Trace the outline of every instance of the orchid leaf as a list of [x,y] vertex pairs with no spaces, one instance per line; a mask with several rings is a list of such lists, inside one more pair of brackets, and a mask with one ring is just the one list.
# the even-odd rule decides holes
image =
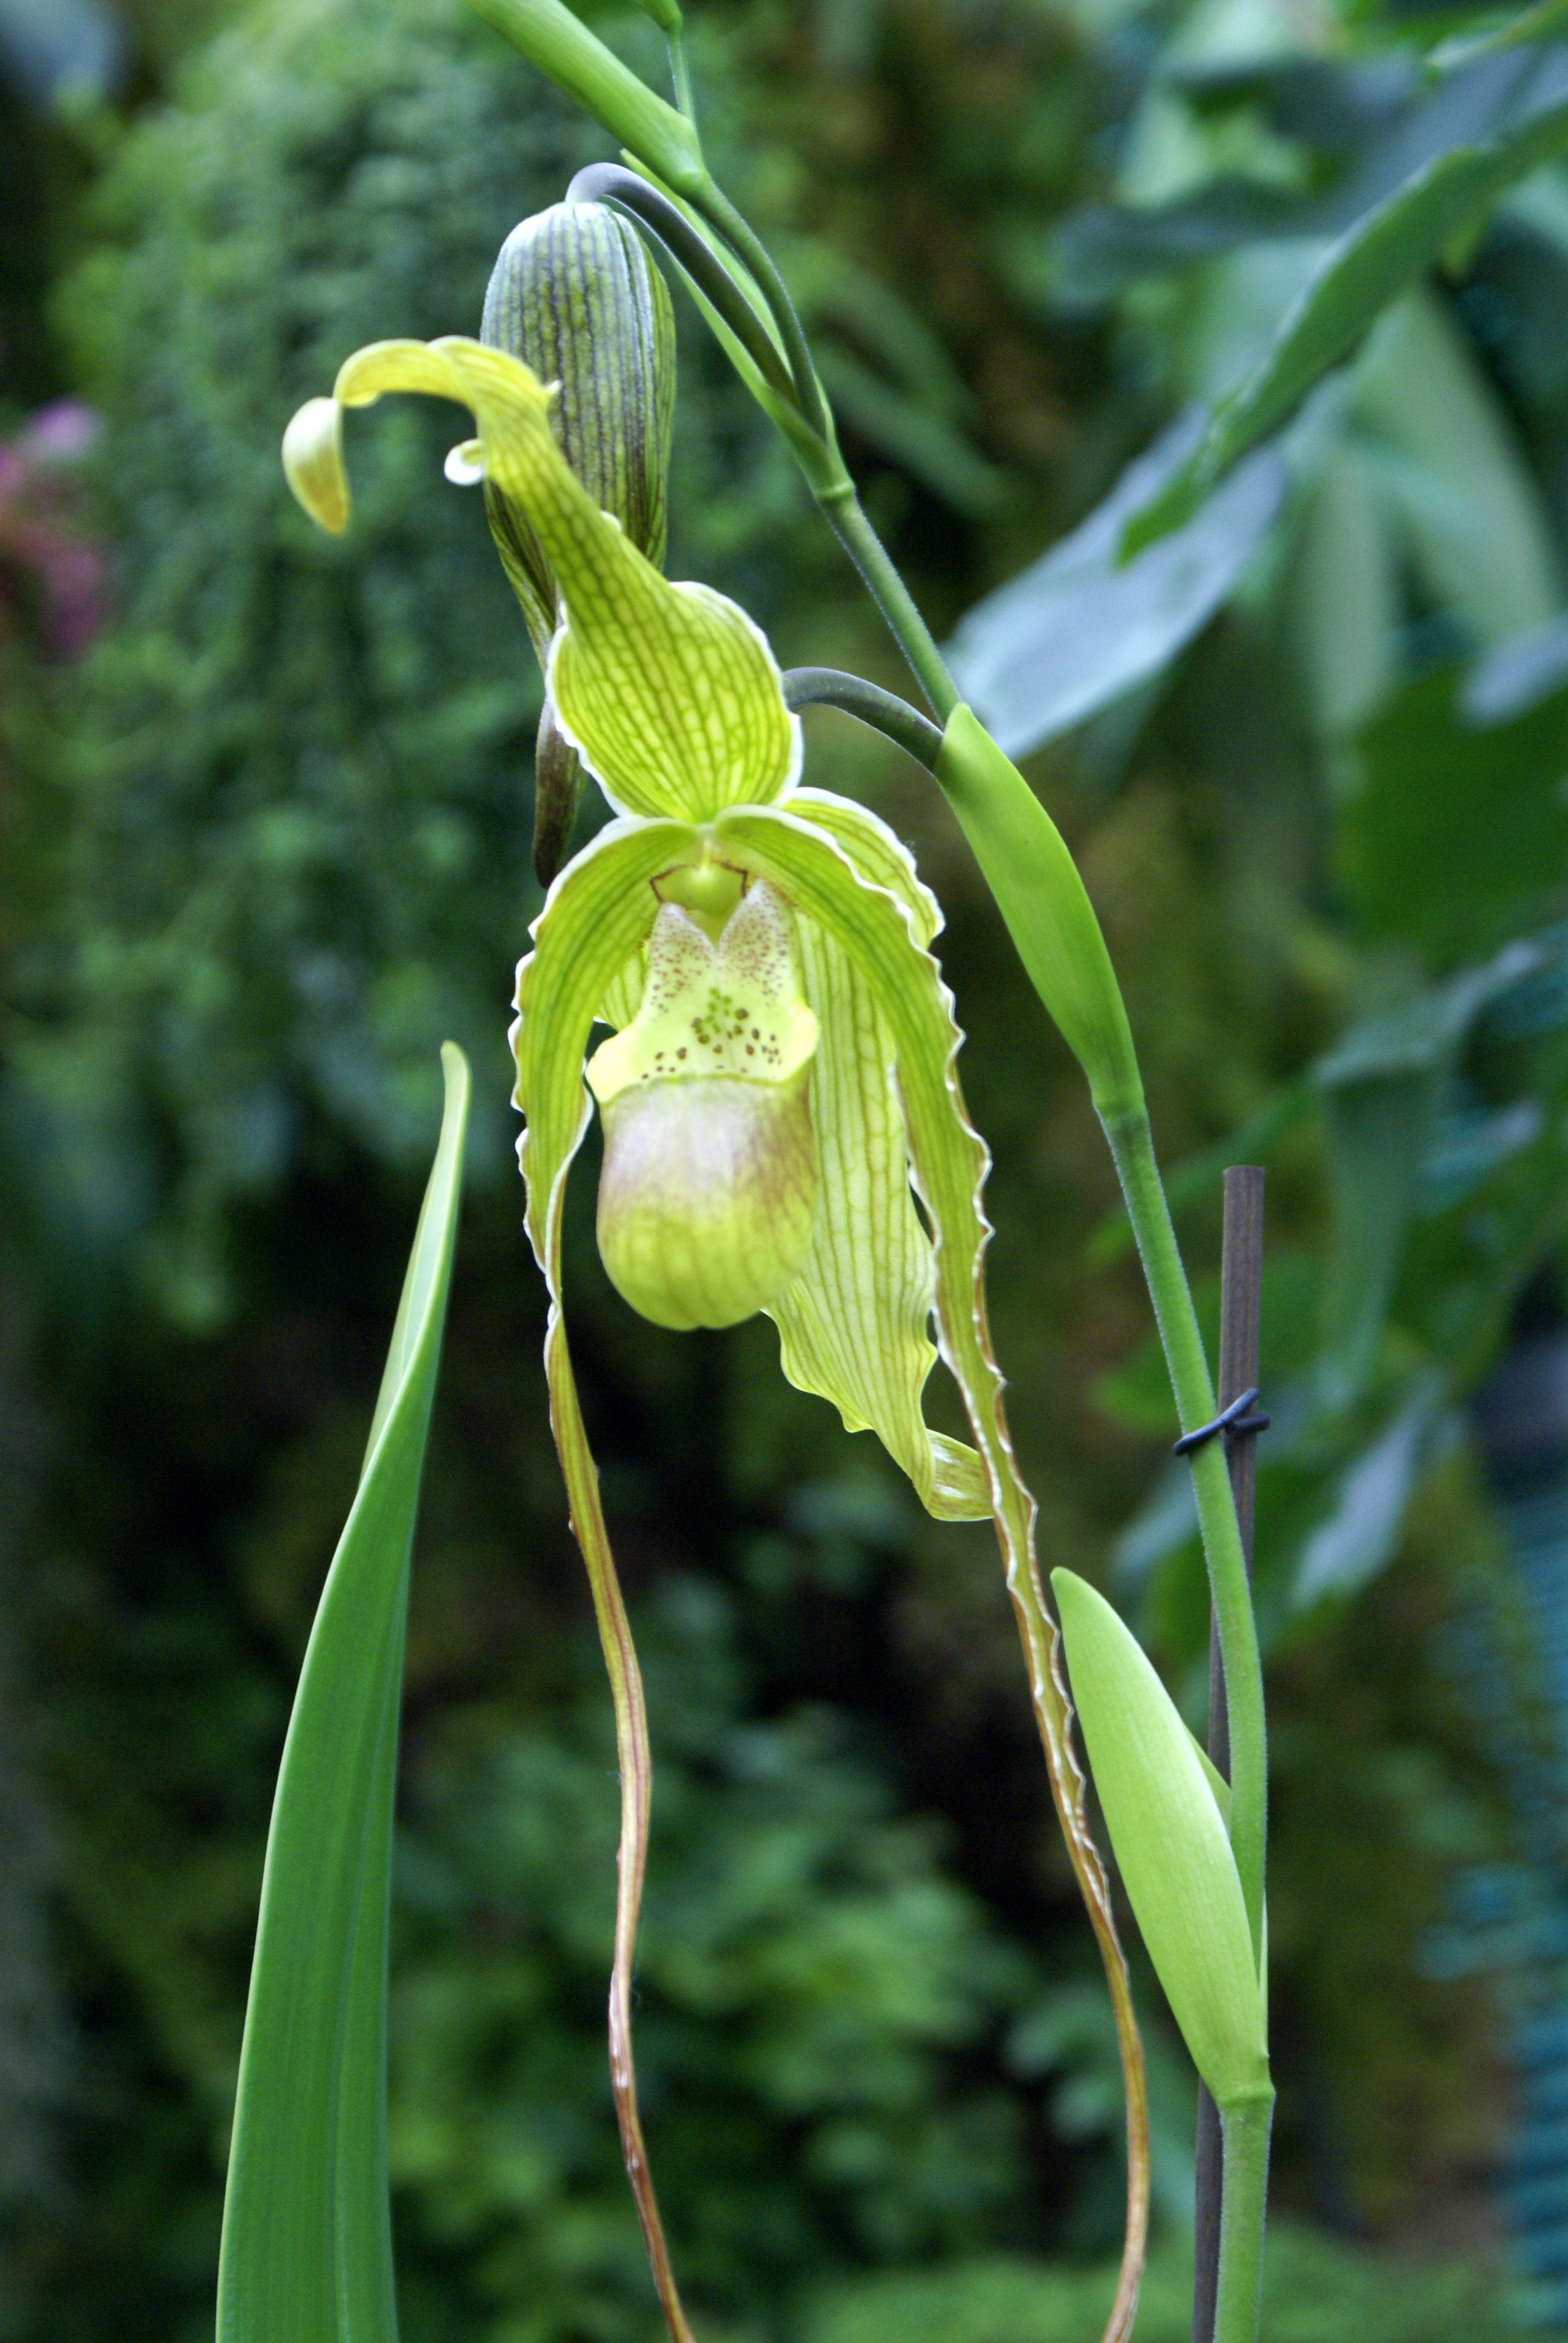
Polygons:
[[1076,529],[964,614],[946,651],[956,683],[1008,756],[1022,756],[1073,728],[1161,672],[1201,629],[1233,590],[1282,507],[1286,485],[1285,461],[1278,447],[1259,448],[1186,526],[1128,563],[1117,558],[1122,526],[1170,478],[1202,434],[1202,410],[1186,415],[1128,468],[1108,496]]
[[1126,2077],[1129,2131],[1129,2210],[1121,2281],[1105,2338],[1118,2343],[1131,2333],[1146,2243],[1148,2204],[1147,2091],[1125,1957],[1118,1942],[1105,1870],[1089,1825],[1083,1776],[1070,1740],[1070,1710],[1060,1670],[1059,1636],[1045,1604],[1034,1549],[1035,1506],[1018,1473],[1003,1409],[1001,1378],[990,1349],[983,1292],[982,1258],[990,1232],[980,1202],[990,1157],[965,1113],[955,1069],[961,1040],[938,965],[920,942],[900,896],[862,878],[843,846],[813,823],[782,809],[743,809],[722,814],[713,827],[718,850],[770,882],[851,960],[887,1024],[915,1182],[935,1240],[936,1312],[941,1356],[960,1388],[989,1486],[991,1508],[1029,1669],[1030,1690],[1058,1815],[1106,1968]]
[[[556,636],[547,678],[559,724],[618,812],[702,820],[732,803],[772,803],[794,786],[800,753],[799,720],[785,708],[777,664],[764,637],[740,607],[706,585],[669,583],[589,496],[560,454],[549,421],[551,394],[520,360],[460,336],[428,344],[395,340],[368,346],[345,362],[334,388],[338,406],[365,406],[391,391],[417,391],[467,405],[479,424],[478,458],[485,478],[526,513],[559,586],[567,618]],[[310,403],[289,430],[299,435],[287,472],[299,500],[325,525],[348,504],[340,462],[333,476],[330,434]]]
[[1125,527],[1121,551],[1126,560],[1188,520],[1232,464],[1282,425],[1313,384],[1353,350],[1393,297],[1412,283],[1513,184],[1568,142],[1568,58],[1561,49],[1545,48],[1512,59],[1482,134],[1437,154],[1422,151],[1420,163],[1326,245],[1310,280],[1253,368],[1214,409],[1201,441],[1178,472]]
[[387,2177],[386,2061],[388,1898],[397,1745],[410,1551],[455,1243],[470,1081],[461,1052],[447,1045],[445,1114],[354,1505],[327,1579],[300,1676],[274,1804],[245,2033],[222,2233],[217,2321],[218,2343],[394,2343],[396,2317]]
[[1147,1949],[1196,2066],[1221,2110],[1270,2094],[1263,2004],[1242,1891],[1217,1796],[1191,1736],[1148,1658],[1110,1604],[1076,1574],[1059,1568],[1052,1574],[1080,1719],[1113,1851]]

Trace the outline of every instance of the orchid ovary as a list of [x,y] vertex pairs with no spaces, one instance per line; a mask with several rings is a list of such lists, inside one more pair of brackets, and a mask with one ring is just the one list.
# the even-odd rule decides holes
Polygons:
[[[554,1427],[612,1679],[622,1765],[623,1849],[611,2009],[612,2066],[628,2161],[672,2332],[686,2335],[647,2173],[630,2060],[628,1982],[648,1820],[648,1754],[641,1691],[576,1393],[562,1310],[561,1221],[566,1182],[598,1097],[607,1134],[598,1224],[606,1269],[633,1306],[667,1326],[728,1325],[763,1310],[776,1321],[788,1380],[834,1402],[849,1431],[873,1429],[938,1519],[994,1519],[1020,1625],[1054,1796],[1109,1975],[1129,2085],[1130,2212],[1127,2264],[1109,2335],[1128,2332],[1141,2261],[1148,2182],[1141,2052],[1104,1870],[1089,1829],[1056,1646],[1034,1557],[1034,1509],[1013,1461],[984,1308],[982,1188],[990,1159],[965,1111],[955,1066],[961,1039],[931,946],[941,920],[906,850],[879,819],[854,802],[799,784],[801,738],[769,646],[744,611],[709,587],[668,581],[576,478],[551,431],[551,392],[515,356],[462,338],[371,345],[341,367],[332,399],[311,401],[290,427],[285,460],[298,499],[330,529],[347,525],[341,411],[406,388],[466,403],[478,427],[460,467],[522,509],[549,564],[560,602],[546,673],[560,727],[617,815],[554,879],[519,972],[514,1034],[528,1233],[551,1297],[547,1357]],[[934,1317],[941,1354],[962,1393],[975,1445],[930,1429],[923,1413]],[[617,1030],[588,1059],[596,1022]]]

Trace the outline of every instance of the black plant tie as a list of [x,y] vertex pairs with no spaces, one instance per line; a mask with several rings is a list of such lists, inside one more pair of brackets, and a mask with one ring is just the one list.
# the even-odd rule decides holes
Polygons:
[[1251,1412],[1260,1396],[1260,1387],[1252,1387],[1241,1394],[1210,1422],[1183,1434],[1174,1443],[1172,1453],[1178,1456],[1190,1455],[1218,1435],[1224,1435],[1227,1443],[1260,1433],[1271,1425],[1271,1414],[1261,1410]]

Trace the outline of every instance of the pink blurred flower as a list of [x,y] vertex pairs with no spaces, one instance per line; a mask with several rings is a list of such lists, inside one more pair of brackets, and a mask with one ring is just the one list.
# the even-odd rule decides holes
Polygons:
[[85,531],[82,485],[75,470],[97,437],[98,419],[83,402],[66,397],[44,407],[9,441],[0,442],[0,623],[34,610],[44,649],[52,657],[69,659],[85,649],[105,617],[106,568],[102,549]]

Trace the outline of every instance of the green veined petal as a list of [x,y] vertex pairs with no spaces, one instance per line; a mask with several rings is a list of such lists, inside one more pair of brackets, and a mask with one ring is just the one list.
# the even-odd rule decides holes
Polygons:
[[646,941],[660,906],[651,883],[661,872],[698,858],[699,834],[684,824],[631,820],[610,824],[562,871],[533,928],[536,950],[519,967],[513,1045],[518,1069],[515,1102],[528,1121],[519,1152],[528,1189],[528,1229],[554,1302],[559,1300],[559,1218],[564,1179],[592,1111],[583,1071],[588,1036],[608,990]]
[[[548,419],[550,393],[520,360],[469,339],[454,336],[431,344],[395,340],[368,346],[344,363],[334,389],[340,406],[364,406],[398,389],[439,396],[470,407],[477,422],[486,477],[526,511],[558,581],[567,614],[550,656],[548,680],[561,727],[618,811],[704,820],[729,805],[773,803],[793,789],[800,756],[799,723],[784,704],[779,669],[764,637],[738,605],[702,584],[668,582],[589,497],[560,455]],[[323,431],[312,426],[308,451],[319,467]],[[316,488],[313,516],[328,509],[330,496]],[[347,500],[339,464],[334,483]]]
[[916,941],[928,948],[943,928],[942,916],[935,897],[920,879],[911,854],[887,824],[867,808],[830,792],[803,786],[790,799],[791,811],[828,832],[847,853],[861,879],[893,894],[908,911]]
[[[769,1312],[779,1327],[781,1365],[791,1383],[832,1401],[849,1431],[874,1429],[931,1513],[943,1519],[985,1519],[992,1509],[984,1468],[976,1451],[926,1426],[921,1398],[937,1354],[927,1332],[936,1292],[932,1247],[913,1204],[902,1112],[894,1089],[894,1044],[874,989],[838,939],[813,919],[798,916],[806,992],[822,1031],[811,1074],[811,1113],[818,1151],[819,1190],[812,1244],[802,1270]],[[906,851],[887,827],[863,809],[823,791],[801,790],[790,803],[837,839],[862,878],[896,894],[925,943],[940,926],[940,915]]]
[[1129,2136],[1128,2221],[1121,2279],[1105,2343],[1121,2343],[1131,2331],[1147,2240],[1149,2166],[1146,2084],[1126,1962],[1117,1937],[1106,1873],[1089,1824],[1083,1776],[1070,1743],[1070,1708],[1060,1670],[1059,1636],[1045,1604],[1034,1551],[1034,1504],[1017,1471],[1002,1404],[1002,1382],[990,1350],[981,1263],[990,1231],[979,1201],[989,1157],[966,1117],[954,1068],[960,1036],[937,963],[915,940],[908,913],[895,894],[862,880],[848,853],[821,830],[779,808],[727,813],[713,825],[717,847],[776,885],[803,916],[834,937],[874,991],[894,1044],[899,1088],[917,1183],[936,1235],[937,1312],[942,1355],[960,1387],[990,1483],[993,1516],[1029,1668],[1030,1690],[1059,1817],[1105,1966],[1115,2013],[1126,2082]]
[[1259,1977],[1241,1887],[1219,1803],[1192,1738],[1151,1663],[1119,1615],[1091,1586],[1068,1570],[1052,1573],[1080,1717],[1112,1846],[1145,1944],[1196,2066],[1221,2109],[1270,2094],[1269,2069]]

